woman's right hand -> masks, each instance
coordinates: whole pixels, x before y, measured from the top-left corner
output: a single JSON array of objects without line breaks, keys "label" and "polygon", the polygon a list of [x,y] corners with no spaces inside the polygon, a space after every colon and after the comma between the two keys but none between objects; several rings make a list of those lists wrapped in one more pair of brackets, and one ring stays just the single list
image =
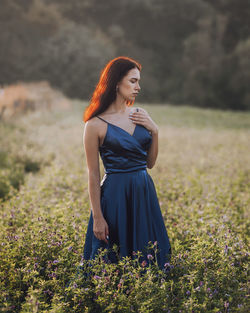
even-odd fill
[{"label": "woman's right hand", "polygon": [[102,217],[94,218],[93,221],[93,230],[94,234],[98,240],[104,240],[108,245],[108,239],[107,241],[106,236],[109,236],[109,232],[108,225],[106,221],[102,215]]}]

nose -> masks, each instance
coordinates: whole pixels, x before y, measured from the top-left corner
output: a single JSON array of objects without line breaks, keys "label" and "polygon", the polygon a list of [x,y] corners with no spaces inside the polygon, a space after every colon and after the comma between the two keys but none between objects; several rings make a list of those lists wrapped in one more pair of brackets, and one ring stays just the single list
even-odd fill
[{"label": "nose", "polygon": [[138,93],[141,89],[139,83],[137,83],[136,91],[137,89]]}]

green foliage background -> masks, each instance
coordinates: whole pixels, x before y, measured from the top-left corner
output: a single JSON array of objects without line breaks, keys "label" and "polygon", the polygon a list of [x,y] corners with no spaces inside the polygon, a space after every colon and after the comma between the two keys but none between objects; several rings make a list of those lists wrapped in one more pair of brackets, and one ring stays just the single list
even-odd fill
[{"label": "green foliage background", "polygon": [[250,110],[250,63],[249,59],[250,51],[250,6],[248,0],[135,0],[108,0],[104,1],[94,0],[2,0],[0,14],[1,31],[0,36],[0,85],[8,84],[18,81],[48,80],[52,85],[61,89],[70,97],[88,100],[93,92],[101,70],[110,59],[122,55],[133,57],[143,65],[142,73],[140,101],[155,103],[168,103],[193,105],[203,107],[239,110]]}]

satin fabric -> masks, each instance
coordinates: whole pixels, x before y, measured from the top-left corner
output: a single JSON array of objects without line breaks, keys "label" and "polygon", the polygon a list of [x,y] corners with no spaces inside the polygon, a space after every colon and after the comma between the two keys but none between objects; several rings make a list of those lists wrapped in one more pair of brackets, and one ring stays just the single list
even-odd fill
[{"label": "satin fabric", "polygon": [[[147,152],[150,147],[152,140],[152,135],[144,126],[137,124],[132,135],[120,127],[110,123],[99,117],[97,117],[107,123],[107,130],[103,144],[99,147],[99,151],[104,167],[105,173],[100,185],[101,191],[101,209],[104,217],[109,227],[109,239],[107,244],[102,240],[97,239],[93,232],[93,224],[92,207],[90,215],[85,240],[83,257],[85,260],[94,259],[98,254],[98,249],[107,248],[109,252],[106,261],[114,263],[118,262],[117,254],[112,249],[114,243],[118,246],[119,258],[130,256],[133,260],[136,256],[133,252],[142,251],[140,262],[144,261],[144,266],[148,266],[152,262],[157,261],[158,266],[163,270],[165,262],[170,262],[171,256],[171,247],[167,231],[164,222],[153,180],[147,171],[146,158],[147,160]],[[148,250],[148,243],[154,243],[159,251],[155,254],[155,250]]]}]

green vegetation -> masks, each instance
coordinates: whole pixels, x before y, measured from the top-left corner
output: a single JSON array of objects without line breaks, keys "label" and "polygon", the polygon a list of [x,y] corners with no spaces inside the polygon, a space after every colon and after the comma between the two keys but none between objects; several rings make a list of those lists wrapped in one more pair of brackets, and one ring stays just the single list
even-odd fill
[{"label": "green vegetation", "polygon": [[0,151],[0,198],[5,199],[10,198],[13,194],[18,192],[22,184],[24,183],[26,174],[31,172],[35,173],[39,171],[41,167],[47,163],[43,161],[36,155],[33,154],[34,150],[38,152],[40,148],[34,143],[36,142],[31,142],[27,139],[24,127],[20,127],[12,122],[7,122],[2,121],[0,124],[0,140],[1,144]]},{"label": "green vegetation", "polygon": [[[159,154],[155,167],[148,171],[154,180],[173,251],[171,263],[166,265],[167,273],[160,272],[154,264],[142,273],[143,265],[127,259],[120,260],[119,264],[107,264],[100,259],[93,261],[91,266],[85,266],[82,257],[84,241],[90,210],[88,195],[86,162],[82,142],[83,127],[82,114],[86,103],[75,101],[71,112],[33,112],[18,118],[15,122],[1,124],[1,168],[9,168],[20,163],[13,157],[20,155],[39,164],[40,170],[27,173],[19,191],[11,194],[9,198],[0,200],[1,210],[0,227],[1,231],[0,270],[0,306],[2,312],[155,312],[248,312],[248,288],[247,281],[249,274],[249,228],[250,162],[249,156],[250,114],[197,109],[185,107],[138,105],[145,108],[160,128],[159,137]],[[6,156],[6,152],[12,151],[11,162]],[[11,178],[17,173],[17,182],[20,173],[14,170]],[[92,268],[95,276],[87,275]]]},{"label": "green vegetation", "polygon": [[35,81],[46,80],[72,98],[90,99],[98,80],[102,68],[112,59],[121,55],[134,58],[142,64],[141,85],[143,92],[139,97],[142,102],[152,103],[156,102],[194,105],[198,107],[206,107],[247,111],[250,110],[250,36],[249,29],[250,11],[249,0],[135,0],[108,0],[104,2],[99,0],[2,0],[0,14],[1,25],[0,44],[4,49],[0,56],[0,85],[12,84],[19,80],[24,81]]}]

